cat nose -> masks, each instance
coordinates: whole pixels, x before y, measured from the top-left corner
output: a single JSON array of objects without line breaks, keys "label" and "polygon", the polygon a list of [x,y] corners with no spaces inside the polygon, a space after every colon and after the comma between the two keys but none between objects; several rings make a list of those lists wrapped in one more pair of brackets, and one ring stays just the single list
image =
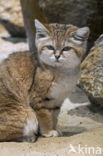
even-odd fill
[{"label": "cat nose", "polygon": [[55,54],[55,58],[58,60],[60,56],[59,54]]}]

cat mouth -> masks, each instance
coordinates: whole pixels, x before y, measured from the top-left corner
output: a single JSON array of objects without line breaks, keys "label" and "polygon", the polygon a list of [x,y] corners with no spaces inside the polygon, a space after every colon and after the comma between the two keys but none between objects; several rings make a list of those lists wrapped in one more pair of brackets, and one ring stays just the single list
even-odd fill
[{"label": "cat mouth", "polygon": [[60,61],[59,60],[55,60],[56,63],[60,63]]}]

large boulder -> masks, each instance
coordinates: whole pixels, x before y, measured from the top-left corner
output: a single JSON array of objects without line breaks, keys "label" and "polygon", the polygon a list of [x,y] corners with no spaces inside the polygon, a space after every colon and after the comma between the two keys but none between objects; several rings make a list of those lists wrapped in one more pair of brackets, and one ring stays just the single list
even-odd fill
[{"label": "large boulder", "polygon": [[[89,26],[91,30],[90,41],[94,41],[102,32],[103,24],[103,1],[93,0],[84,0],[86,1],[78,0],[44,0],[37,0],[39,1],[34,0],[34,4],[36,2],[38,2],[38,6],[36,5],[34,6],[38,7],[39,6],[41,10],[43,10],[48,20],[48,22],[69,23],[82,27],[83,26]],[[20,0],[15,0],[17,1],[12,0],[8,1],[9,0],[0,0],[0,17],[4,19],[8,20],[17,26],[19,26],[19,28],[17,30],[14,26],[11,32],[15,31],[14,34],[14,36],[16,31],[17,31],[19,36],[19,31],[22,35],[23,33],[23,21],[22,17],[20,4]],[[9,26],[8,29],[12,28],[12,26]],[[41,16],[40,18],[42,18]]]},{"label": "large boulder", "polygon": [[80,86],[84,89],[88,96],[90,100],[93,104],[101,104],[99,105],[103,106],[103,35],[101,35],[97,40],[95,43],[94,47],[91,49],[89,54],[83,62],[81,66],[81,71]]},{"label": "large boulder", "polygon": [[86,1],[80,0],[45,0],[39,0],[39,6],[44,10],[45,14],[47,17],[49,22],[67,23],[70,23],[76,25],[80,27],[85,26],[89,26],[91,30],[90,40],[93,41],[95,41],[100,34],[102,33],[103,23],[103,1],[93,0],[84,0]]}]

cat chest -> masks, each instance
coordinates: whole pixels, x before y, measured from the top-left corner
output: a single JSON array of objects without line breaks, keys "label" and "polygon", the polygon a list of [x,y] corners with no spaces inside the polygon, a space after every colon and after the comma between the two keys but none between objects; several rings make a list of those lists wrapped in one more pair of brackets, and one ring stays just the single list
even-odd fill
[{"label": "cat chest", "polygon": [[50,92],[50,97],[59,100],[57,101],[62,100],[67,97],[69,93],[71,93],[76,83],[76,81],[68,80],[64,79],[66,80],[62,80],[58,82],[53,82],[52,85]]}]

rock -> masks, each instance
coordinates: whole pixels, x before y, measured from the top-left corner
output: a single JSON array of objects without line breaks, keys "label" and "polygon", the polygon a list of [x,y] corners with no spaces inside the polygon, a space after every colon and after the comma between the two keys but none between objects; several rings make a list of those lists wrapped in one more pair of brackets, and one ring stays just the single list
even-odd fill
[{"label": "rock", "polygon": [[[37,1],[39,5],[41,10],[43,10],[47,18],[49,23],[55,22],[62,23],[69,23],[76,25],[80,27],[85,26],[89,26],[91,30],[90,41],[95,41],[98,36],[102,33],[103,23],[103,1],[93,0],[84,0],[86,1],[78,0],[77,1],[71,0],[51,0],[41,0]],[[8,20],[17,26],[18,26],[22,29],[14,29],[14,31],[20,32],[22,35],[23,31],[23,21],[20,4],[20,0],[15,0],[17,1],[12,0],[8,1],[9,0],[0,0],[0,18]],[[19,33],[18,34],[19,36]]]},{"label": "rock", "polygon": [[8,32],[12,35],[10,36],[17,37],[26,37],[26,33],[25,32],[24,27],[18,26],[17,25],[13,23],[8,20],[4,19],[0,19],[0,23],[4,26],[7,31],[8,29]]},{"label": "rock", "polygon": [[17,1],[12,0],[8,1],[8,0],[3,1],[5,0],[0,0],[0,17],[3,19],[9,20],[10,21],[16,25],[21,26],[23,26],[23,20],[21,10],[20,4],[20,0],[15,0]]},{"label": "rock", "polygon": [[103,108],[103,35],[101,35],[97,40],[95,43],[94,47],[91,49],[89,54],[83,62],[81,66],[81,71],[80,86],[84,89],[88,96],[90,100],[93,104],[98,104],[102,106]]},{"label": "rock", "polygon": [[6,1],[0,0],[0,22],[8,31],[11,35],[12,36],[17,37],[17,36],[21,37],[25,37],[26,36],[25,33],[24,27],[22,14],[21,11],[20,2],[19,0],[15,1],[13,0],[9,1],[5,0]]},{"label": "rock", "polygon": [[91,31],[90,39],[91,41],[95,41],[100,34],[102,33],[103,23],[103,1],[93,0],[84,0],[86,1],[78,0],[74,1],[74,0],[54,0],[39,0],[39,6],[44,10],[45,14],[47,17],[49,22],[67,23],[70,23],[76,25],[80,27],[85,26],[89,26]]}]

